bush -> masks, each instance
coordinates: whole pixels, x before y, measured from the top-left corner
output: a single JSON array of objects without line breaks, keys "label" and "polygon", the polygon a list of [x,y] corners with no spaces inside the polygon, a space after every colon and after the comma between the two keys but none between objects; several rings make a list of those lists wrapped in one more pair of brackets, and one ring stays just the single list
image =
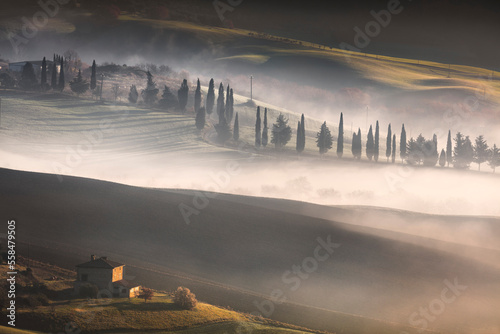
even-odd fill
[{"label": "bush", "polygon": [[73,79],[70,83],[70,87],[72,91],[76,93],[78,95],[85,93],[89,88],[89,83],[85,80],[83,78],[81,74],[81,70],[79,70],[77,77]]},{"label": "bush", "polygon": [[47,306],[49,305],[49,301],[48,297],[44,294],[43,293],[39,293],[37,294],[31,294],[25,297],[22,297],[18,298],[18,305],[21,307],[28,307],[32,309],[36,309],[34,308],[44,305],[42,306]]},{"label": "bush", "polygon": [[132,85],[130,88],[128,99],[130,103],[134,104],[137,103],[138,97],[138,92],[135,85]]},{"label": "bush", "polygon": [[220,123],[215,125],[214,127],[217,133],[217,138],[220,143],[223,143],[232,137],[232,135],[231,130],[225,119]]},{"label": "bush", "polygon": [[98,291],[99,291],[97,286],[89,283],[86,283],[79,288],[79,295],[84,298],[97,298]]},{"label": "bush", "polygon": [[174,303],[179,307],[183,309],[190,310],[194,309],[197,305],[197,301],[195,295],[187,288],[182,287],[178,287],[175,293],[174,299]]},{"label": "bush", "polygon": [[143,288],[142,287],[141,292],[137,297],[145,300],[146,303],[148,301],[146,300],[151,300],[154,295],[154,293],[151,289],[147,288]]},{"label": "bush", "polygon": [[15,84],[15,82],[14,78],[7,73],[3,72],[5,73],[0,73],[0,87],[5,88],[14,88]]}]

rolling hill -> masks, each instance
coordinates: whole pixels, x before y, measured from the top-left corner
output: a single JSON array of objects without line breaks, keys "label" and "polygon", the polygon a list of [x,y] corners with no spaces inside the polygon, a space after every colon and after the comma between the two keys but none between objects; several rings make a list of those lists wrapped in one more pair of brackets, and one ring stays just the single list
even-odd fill
[{"label": "rolling hill", "polygon": [[[451,243],[431,234],[406,233],[393,226],[367,226],[349,223],[347,217],[355,218],[364,208],[342,208],[343,215],[330,210],[329,219],[322,219],[308,213],[307,204],[302,203],[301,213],[296,213],[297,203],[284,201],[269,206],[263,198],[237,199],[215,198],[186,224],[179,209],[180,204],[191,205],[196,192],[183,193],[131,187],[99,181],[67,177],[60,183],[54,175],[19,172],[3,169],[0,175],[2,219],[16,219],[18,239],[51,251],[53,261],[74,254],[73,258],[83,260],[91,253],[105,254],[139,268],[154,268],[214,284],[213,291],[221,289],[218,285],[242,289],[243,294],[254,296],[237,303],[240,309],[249,312],[260,310],[256,305],[267,305],[278,292],[287,300],[282,306],[277,302],[268,317],[281,321],[292,320],[283,311],[294,305],[309,311],[289,322],[310,328],[334,331],[350,328],[358,332],[371,331],[360,324],[378,319],[397,332],[396,325],[423,328],[423,318],[418,313],[420,307],[433,307],[436,317],[425,323],[427,328],[443,332],[498,333],[498,256],[498,218],[473,218],[491,239],[481,247],[457,240]],[[441,229],[439,233],[454,233],[462,218],[432,216],[433,227]],[[452,303],[439,303],[441,291],[451,284],[460,287]],[[319,245],[326,245],[325,252],[314,254]],[[443,304],[447,312],[439,311],[433,303]],[[368,213],[375,219],[379,213],[375,210]],[[409,214],[394,214],[402,219]],[[323,257],[324,261],[314,260],[315,256]],[[459,233],[468,234],[469,228]],[[306,267],[309,272],[297,270]],[[316,318],[322,313],[321,322]],[[411,218],[405,223],[413,224]]]}]

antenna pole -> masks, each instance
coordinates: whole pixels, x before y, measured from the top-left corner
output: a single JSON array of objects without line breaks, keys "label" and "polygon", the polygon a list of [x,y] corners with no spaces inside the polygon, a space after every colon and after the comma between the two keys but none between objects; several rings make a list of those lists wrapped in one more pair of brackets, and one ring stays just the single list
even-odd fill
[{"label": "antenna pole", "polygon": [[253,100],[253,76],[250,76],[251,84],[251,100]]}]

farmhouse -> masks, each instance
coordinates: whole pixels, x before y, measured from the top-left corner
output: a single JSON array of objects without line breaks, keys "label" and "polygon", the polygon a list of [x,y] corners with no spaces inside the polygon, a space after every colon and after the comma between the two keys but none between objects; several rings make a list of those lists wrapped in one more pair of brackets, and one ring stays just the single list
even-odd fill
[{"label": "farmhouse", "polygon": [[[42,66],[42,61],[37,60],[35,61],[26,61],[9,63],[9,68],[11,71],[18,72],[22,72],[24,66],[29,62],[34,66],[35,71],[40,71]],[[53,62],[49,60],[46,61],[47,65],[47,68],[51,67]]]},{"label": "farmhouse", "polygon": [[87,284],[93,284],[97,286],[99,290],[106,290],[110,292],[113,297],[134,297],[138,295],[140,291],[140,286],[135,286],[124,280],[124,264],[108,260],[107,257],[96,258],[95,255],[91,255],[90,261],[77,265],[77,279],[74,286],[75,290],[77,293],[82,285]]}]

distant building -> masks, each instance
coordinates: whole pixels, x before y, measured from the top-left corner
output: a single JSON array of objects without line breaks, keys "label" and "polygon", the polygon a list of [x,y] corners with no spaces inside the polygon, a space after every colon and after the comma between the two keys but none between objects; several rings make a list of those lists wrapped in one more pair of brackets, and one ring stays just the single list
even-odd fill
[{"label": "distant building", "polygon": [[103,257],[97,258],[93,255],[91,255],[91,261],[76,265],[77,271],[77,279],[74,286],[76,292],[78,293],[80,287],[83,285],[88,283],[96,285],[100,290],[105,289],[111,292],[114,297],[134,297],[138,295],[140,291],[140,286],[133,286],[128,282],[123,279],[125,265],[120,263],[108,260],[107,257]]},{"label": "distant building", "polygon": [[[22,72],[23,68],[28,62],[32,64],[36,74],[38,75],[41,71],[42,67],[42,63],[41,59],[40,61],[36,60],[38,61],[26,61],[10,63],[8,65],[9,70],[15,72]],[[53,63],[53,61],[47,60],[46,59],[47,67],[47,71],[51,71]],[[59,69],[60,65],[57,65],[58,70]]]}]

